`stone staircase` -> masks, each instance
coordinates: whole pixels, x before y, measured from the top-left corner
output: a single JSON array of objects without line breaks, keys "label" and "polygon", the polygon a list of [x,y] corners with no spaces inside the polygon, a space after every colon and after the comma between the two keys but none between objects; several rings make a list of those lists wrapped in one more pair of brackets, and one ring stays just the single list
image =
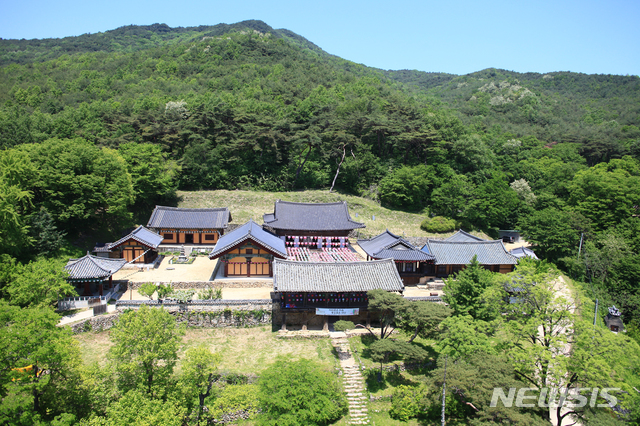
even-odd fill
[{"label": "stone staircase", "polygon": [[347,398],[349,407],[349,415],[350,419],[349,424],[354,425],[362,425],[369,424],[370,420],[368,414],[367,402],[365,394],[365,388],[364,379],[361,373],[359,365],[355,361],[350,351],[349,344],[345,333],[331,333],[332,343],[337,352],[343,374],[343,386],[347,394]]}]

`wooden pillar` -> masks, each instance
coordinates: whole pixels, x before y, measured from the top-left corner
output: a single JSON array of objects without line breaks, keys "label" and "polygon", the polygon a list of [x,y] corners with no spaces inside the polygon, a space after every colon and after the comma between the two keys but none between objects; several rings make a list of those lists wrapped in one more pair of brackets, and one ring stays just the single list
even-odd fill
[{"label": "wooden pillar", "polygon": [[247,261],[247,277],[251,277],[251,270],[250,272],[251,265],[251,261]]},{"label": "wooden pillar", "polygon": [[303,313],[302,327],[302,331],[307,331],[307,312]]},{"label": "wooden pillar", "polygon": [[325,315],[324,318],[323,331],[329,331],[328,322],[328,316]]},{"label": "wooden pillar", "polygon": [[109,283],[108,288],[111,288],[109,289],[113,288],[112,276],[110,276],[109,279]]},{"label": "wooden pillar", "polygon": [[286,313],[282,315],[282,321],[281,330],[286,332],[287,331],[286,324]]},{"label": "wooden pillar", "polygon": [[103,282],[100,282],[99,287],[99,295],[102,296],[103,296]]},{"label": "wooden pillar", "polygon": [[228,264],[228,262],[224,262],[224,276],[227,277],[228,277],[229,262]]},{"label": "wooden pillar", "polygon": [[366,326],[370,328],[371,324],[370,319],[370,315],[369,311],[367,311],[366,318]]}]

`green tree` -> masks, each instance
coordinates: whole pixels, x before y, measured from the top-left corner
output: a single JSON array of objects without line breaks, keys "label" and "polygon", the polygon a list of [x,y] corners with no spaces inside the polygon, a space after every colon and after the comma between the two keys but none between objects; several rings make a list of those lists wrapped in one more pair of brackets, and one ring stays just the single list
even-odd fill
[{"label": "green tree", "polygon": [[423,338],[431,338],[435,336],[439,330],[440,323],[452,313],[450,308],[441,304],[424,301],[415,301],[407,304],[405,309],[398,313],[396,320],[397,326],[411,336],[409,343],[413,342],[414,339],[419,336]]},{"label": "green tree", "polygon": [[178,176],[180,169],[174,160],[169,159],[159,146],[150,144],[127,143],[120,146],[118,151],[127,163],[127,171],[131,175],[133,191],[135,195],[135,202],[133,208],[137,211],[142,211],[146,212],[158,204],[164,205],[174,199]]},{"label": "green tree", "polygon": [[453,161],[451,165],[461,174],[467,174],[479,171],[489,170],[493,168],[494,160],[494,154],[484,142],[479,134],[473,134],[471,135],[463,135],[457,140],[453,142],[451,152]]},{"label": "green tree", "polygon": [[77,343],[72,337],[69,328],[58,327],[59,317],[51,309],[35,308],[20,309],[0,300],[0,343],[3,349],[0,361],[0,424],[25,424],[26,421],[47,420],[68,410],[73,410],[75,403],[80,397],[80,382],[79,367],[81,363]]},{"label": "green tree", "polygon": [[478,185],[474,199],[468,210],[468,217],[471,222],[484,230],[513,229],[518,216],[518,212],[521,202],[515,190],[510,187],[507,176],[503,173],[494,170],[491,174],[491,177],[484,182]]},{"label": "green tree", "polygon": [[422,400],[425,396],[426,389],[421,386],[414,386],[400,385],[393,389],[392,404],[389,414],[392,418],[406,422],[412,418],[418,417],[422,410],[421,404]]},{"label": "green tree", "polygon": [[475,255],[471,260],[470,264],[459,272],[453,277],[448,278],[445,283],[443,299],[453,311],[455,315],[469,315],[475,319],[488,320],[495,318],[496,313],[494,308],[487,302],[495,298],[495,294],[493,293],[495,280],[494,274],[481,266]]},{"label": "green tree", "polygon": [[440,186],[433,190],[431,200],[430,211],[436,214],[458,219],[466,218],[469,207],[475,195],[476,187],[472,181],[467,176],[455,174]]},{"label": "green tree", "polygon": [[569,187],[570,195],[568,202],[575,210],[591,220],[597,230],[603,230],[616,225],[623,220],[631,217],[635,212],[634,206],[640,205],[640,163],[636,159],[627,156],[622,159],[612,160],[608,163],[600,163],[589,169],[578,172]]},{"label": "green tree", "polygon": [[184,412],[183,408],[171,401],[164,401],[161,399],[154,399],[144,392],[140,390],[131,390],[126,393],[118,400],[113,402],[107,409],[107,414],[104,418],[98,417],[93,417],[79,424],[86,426],[139,426],[156,425],[179,426],[183,425]]},{"label": "green tree", "polygon": [[574,225],[575,221],[575,216],[571,213],[551,207],[542,210],[533,212],[532,214],[520,218],[518,226],[526,240],[534,245],[537,255],[552,262],[555,262],[564,257],[577,253],[577,249],[579,244],[581,231]]},{"label": "green tree", "polygon": [[263,413],[258,419],[258,424],[263,425],[296,426],[301,424],[310,425],[324,425],[334,422],[342,417],[347,412],[347,403],[345,395],[340,389],[337,378],[334,374],[324,371],[321,366],[312,361],[306,360],[293,361],[278,359],[275,363],[263,371],[258,383],[259,389],[258,398]]},{"label": "green tree", "polygon": [[393,356],[409,361],[423,361],[428,355],[426,351],[419,346],[408,342],[392,339],[382,339],[374,341],[369,347],[369,349],[372,361],[380,363],[380,376],[382,373],[383,364],[388,363]]},{"label": "green tree", "polygon": [[113,344],[107,354],[109,361],[117,371],[119,387],[125,391],[138,388],[153,396],[162,393],[172,373],[178,357],[177,355],[181,337],[184,332],[183,328],[178,327],[173,316],[162,308],[150,308],[143,304],[138,311],[127,311],[120,318],[117,324],[111,331],[111,337]]},{"label": "green tree", "polygon": [[180,380],[189,391],[190,395],[197,395],[196,424],[198,424],[205,408],[205,399],[211,395],[216,371],[221,359],[220,355],[212,353],[210,349],[203,345],[190,348],[186,351],[184,360],[182,362]]},{"label": "green tree", "polygon": [[64,263],[57,259],[40,258],[25,265],[17,265],[12,279],[6,287],[6,292],[9,294],[11,303],[25,307],[51,307],[61,298],[78,295],[74,286],[67,281],[68,273],[64,268]]},{"label": "green tree", "polygon": [[[446,407],[445,416],[448,424],[490,425],[506,424],[539,425],[548,424],[535,409],[526,409],[514,407],[505,407],[500,404],[496,407],[491,407],[491,400],[495,388],[517,388],[527,387],[525,383],[515,378],[513,368],[505,357],[495,354],[478,352],[467,357],[456,359],[448,358],[446,368]],[[438,362],[438,367],[428,374],[428,395],[423,401],[423,406],[427,407],[427,417],[434,421],[440,419],[445,361],[444,357],[439,357]]]},{"label": "green tree", "polygon": [[422,165],[414,167],[409,167],[405,166],[393,171],[381,180],[379,186],[379,191],[380,199],[383,204],[392,208],[397,208],[414,211],[419,211],[426,206],[430,195],[430,190],[433,185],[434,175],[434,171],[432,167]]},{"label": "green tree", "polygon": [[59,232],[51,214],[47,211],[45,207],[41,206],[39,211],[33,214],[31,220],[31,225],[29,233],[33,241],[33,247],[37,256],[48,256],[54,254],[61,248],[64,241],[65,232]]},{"label": "green tree", "polygon": [[112,227],[130,219],[129,207],[134,200],[133,189],[125,160],[116,151],[105,148],[101,149],[83,139],[65,140],[52,139],[42,143],[24,147],[32,161],[38,164],[40,169],[38,180],[35,184],[36,201],[41,204],[68,230],[76,230],[81,226],[90,227],[103,222]]},{"label": "green tree", "polygon": [[145,283],[141,285],[138,289],[138,293],[143,296],[147,297],[151,300],[153,300],[153,295],[156,291],[157,290],[157,286],[150,282],[149,283]]},{"label": "green tree", "polygon": [[36,173],[34,165],[15,150],[0,151],[0,253],[5,253],[14,256],[22,254],[31,245],[31,238],[28,233],[28,224],[25,219],[32,205],[33,195],[30,185]]},{"label": "green tree", "polygon": [[377,290],[371,290],[367,292],[368,298],[368,306],[371,311],[379,312],[381,329],[379,338],[384,339],[390,336],[396,328],[396,316],[399,312],[403,312],[406,308],[408,302],[402,296],[397,293],[390,292],[379,289]]},{"label": "green tree", "polygon": [[467,357],[478,352],[491,353],[495,352],[494,346],[490,337],[493,333],[494,329],[491,324],[481,320],[475,319],[469,315],[457,315],[448,318],[443,321],[440,326],[442,332],[438,337],[436,348],[440,354],[450,356],[455,359]]}]

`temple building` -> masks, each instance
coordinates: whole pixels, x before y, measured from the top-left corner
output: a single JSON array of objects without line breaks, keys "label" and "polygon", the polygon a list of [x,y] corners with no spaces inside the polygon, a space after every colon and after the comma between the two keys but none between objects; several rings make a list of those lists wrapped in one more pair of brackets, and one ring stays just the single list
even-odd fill
[{"label": "temple building", "polygon": [[356,323],[369,322],[368,302],[367,291],[377,289],[402,293],[405,288],[393,260],[388,259],[365,262],[352,262],[332,263],[291,261],[276,259],[273,264],[274,274],[274,291],[279,301],[282,314],[282,327],[286,330],[286,324],[302,324],[302,328],[315,327],[327,328],[330,320],[345,319]]},{"label": "temple building", "polygon": [[444,241],[455,242],[468,242],[489,241],[487,240],[471,234],[461,229],[453,235],[445,239]]},{"label": "temple building", "polygon": [[138,226],[137,228],[127,235],[115,242],[103,244],[97,244],[92,251],[100,258],[120,258],[125,259],[127,263],[143,263],[148,264],[153,262],[158,256],[157,248],[164,238],[156,233],[149,230],[142,226]]},{"label": "temple building", "polygon": [[97,287],[96,291],[102,296],[106,283],[107,288],[112,288],[112,275],[121,269],[127,263],[126,259],[115,259],[93,256],[88,253],[84,257],[76,259],[70,259],[64,268],[69,272],[68,281],[74,284],[78,287],[83,286],[83,296],[92,296],[94,291],[94,286]]},{"label": "temple building", "polygon": [[263,219],[265,228],[273,231],[276,235],[285,237],[285,241],[296,247],[305,246],[317,248],[345,246],[348,242],[348,236],[353,230],[366,227],[363,223],[356,222],[351,219],[346,202],[326,203],[299,203],[276,200],[273,214],[264,214]]},{"label": "temple building", "polygon": [[162,244],[214,245],[224,233],[232,219],[228,208],[208,208],[196,209],[156,206],[146,226],[163,236]]},{"label": "temple building", "polygon": [[518,247],[509,251],[510,254],[518,258],[519,259],[525,257],[529,257],[536,260],[540,260],[537,256],[534,251],[526,247]]},{"label": "temple building", "polygon": [[219,259],[223,264],[225,277],[236,276],[273,276],[272,261],[277,258],[285,259],[287,255],[284,240],[264,230],[251,220],[245,224],[220,238],[209,256],[210,259]]},{"label": "temple building", "polygon": [[466,241],[458,242],[452,241],[434,240],[430,240],[420,249],[424,252],[435,256],[435,276],[440,277],[447,277],[458,272],[469,264],[475,255],[479,263],[487,269],[493,272],[507,273],[513,271],[518,259],[507,252],[501,240],[477,241]]},{"label": "temple building", "polygon": [[406,240],[386,230],[386,231],[370,239],[366,239],[358,240],[358,245],[364,250],[367,255],[367,260],[393,259],[401,278],[406,285],[419,283],[420,278],[428,274],[433,268],[435,257],[416,248]]}]

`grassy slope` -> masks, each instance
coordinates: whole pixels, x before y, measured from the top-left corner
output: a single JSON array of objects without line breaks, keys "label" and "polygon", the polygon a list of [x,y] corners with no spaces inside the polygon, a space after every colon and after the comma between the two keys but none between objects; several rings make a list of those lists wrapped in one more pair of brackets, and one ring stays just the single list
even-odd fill
[{"label": "grassy slope", "polygon": [[411,237],[445,237],[453,234],[430,234],[420,229],[420,224],[424,219],[425,215],[392,210],[383,207],[374,201],[356,196],[337,193],[330,193],[326,190],[312,190],[296,192],[274,192],[242,191],[214,190],[216,191],[179,191],[179,207],[192,208],[219,207],[229,207],[234,224],[242,224],[251,219],[261,225],[263,214],[273,212],[275,200],[303,202],[326,202],[347,201],[352,219],[365,224],[366,228],[360,230],[360,237],[365,238],[375,236],[387,229],[397,235]]},{"label": "grassy slope", "polygon": [[[251,328],[225,328],[213,329],[191,328],[187,329],[179,355],[181,360],[188,348],[202,344],[206,345],[213,351],[222,355],[219,371],[224,372],[233,372],[243,374],[258,374],[281,356],[294,360],[302,358],[313,359],[329,369],[335,368],[337,361],[332,353],[331,345],[327,339],[281,339],[271,332],[271,325]],[[112,345],[109,331],[82,333],[74,336],[79,343],[83,362],[87,364],[97,363],[102,366],[106,365],[106,353]],[[180,371],[180,361],[175,369]]]}]

